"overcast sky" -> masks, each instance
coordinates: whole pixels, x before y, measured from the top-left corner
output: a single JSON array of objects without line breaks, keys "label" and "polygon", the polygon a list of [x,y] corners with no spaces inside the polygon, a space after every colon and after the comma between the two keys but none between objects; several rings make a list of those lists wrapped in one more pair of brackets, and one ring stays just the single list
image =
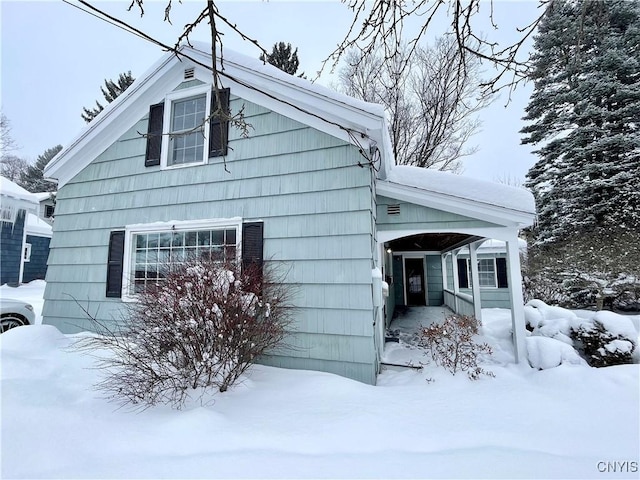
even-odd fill
[{"label": "overcast sky", "polygon": [[[131,70],[133,77],[141,76],[163,53],[160,48],[61,1],[34,2],[0,0],[1,30],[1,88],[0,107],[11,123],[13,137],[21,148],[16,154],[32,160],[49,148],[59,144],[68,145],[85,125],[80,115],[83,106],[92,107],[96,99],[103,100],[100,90],[105,78],[116,78],[120,72]],[[315,75],[322,62],[347,32],[352,15],[345,5],[337,1],[257,2],[222,1],[218,3],[222,13],[270,51],[273,44],[279,41],[289,42],[299,49],[300,71]],[[471,141],[480,148],[478,152],[464,160],[465,175],[490,180],[508,177],[522,180],[535,160],[530,147],[520,145],[521,121],[532,87],[528,85],[516,92],[511,103],[505,109],[506,97],[502,96],[480,114],[484,127]],[[145,14],[141,19],[139,10],[126,11],[130,0],[95,2],[96,6],[124,20],[163,42],[173,45],[183,25],[192,20],[203,7],[203,1],[183,0],[182,5],[174,0],[171,17],[174,27],[163,21],[166,1],[145,1]],[[517,37],[516,27],[526,26],[538,14],[536,1],[493,1],[498,30],[493,30],[486,16],[478,24],[491,39],[505,43]],[[258,50],[230,33],[225,34],[224,46],[254,57],[260,55]],[[192,37],[196,40],[206,40],[206,30],[202,29]],[[319,82],[325,84],[332,79],[325,75]]]}]

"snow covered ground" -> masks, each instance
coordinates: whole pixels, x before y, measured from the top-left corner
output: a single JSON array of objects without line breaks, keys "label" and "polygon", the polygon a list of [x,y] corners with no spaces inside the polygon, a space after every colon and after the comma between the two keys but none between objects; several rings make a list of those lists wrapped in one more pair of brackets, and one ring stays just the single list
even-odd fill
[{"label": "snow covered ground", "polygon": [[[482,364],[497,376],[470,382],[464,374],[453,376],[429,363],[422,370],[389,368],[382,372],[376,388],[330,374],[256,366],[237,388],[201,402],[191,401],[181,412],[160,406],[137,412],[120,409],[102,399],[92,386],[99,378],[99,371],[92,369],[93,358],[68,348],[74,337],[60,334],[54,327],[39,325],[14,329],[0,336],[2,405],[1,478],[617,478],[639,478],[640,368],[638,364],[595,369],[582,364],[563,364],[543,371],[513,364],[509,336],[509,315],[505,310],[484,309],[483,340],[492,344],[495,353]],[[390,344],[385,354],[385,361],[427,362],[429,358],[409,342]],[[0,295],[27,299],[39,310],[44,282],[37,282],[15,289],[0,286]]]}]

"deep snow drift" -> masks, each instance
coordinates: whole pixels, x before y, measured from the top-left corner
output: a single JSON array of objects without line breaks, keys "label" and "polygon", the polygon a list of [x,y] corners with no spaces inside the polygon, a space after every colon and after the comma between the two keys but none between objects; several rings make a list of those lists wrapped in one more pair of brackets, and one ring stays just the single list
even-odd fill
[{"label": "deep snow drift", "polygon": [[[181,412],[158,406],[137,413],[104,401],[92,387],[100,373],[92,368],[94,358],[68,348],[75,337],[63,335],[53,327],[40,325],[16,328],[0,336],[2,404],[2,478],[491,478],[638,478],[640,369],[638,364],[596,369],[577,361],[541,371],[512,363],[508,311],[487,308],[482,338],[493,346],[495,354],[483,362],[482,366],[497,376],[470,382],[464,374],[453,376],[430,363],[422,369],[385,369],[375,388],[330,374],[256,366],[241,384],[229,392],[188,403]],[[422,362],[430,360],[418,347],[402,342],[390,344],[384,360]],[[32,297],[38,284],[17,288],[0,287],[1,296]],[[420,321],[421,310],[411,312]]]}]

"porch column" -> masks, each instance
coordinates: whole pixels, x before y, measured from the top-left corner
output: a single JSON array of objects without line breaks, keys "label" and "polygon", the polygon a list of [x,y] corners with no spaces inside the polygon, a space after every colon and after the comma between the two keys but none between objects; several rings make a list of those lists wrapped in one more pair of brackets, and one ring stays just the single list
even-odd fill
[{"label": "porch column", "polygon": [[459,302],[458,298],[459,288],[459,283],[457,263],[457,254],[459,250],[454,250],[450,252],[452,257],[453,283],[454,301],[455,313],[458,313],[459,309]]},{"label": "porch column", "polygon": [[478,268],[477,249],[482,242],[473,242],[469,246],[471,269],[471,281],[474,311],[474,315],[477,320],[481,322],[482,321],[481,306],[481,299],[479,277]]},{"label": "porch column", "polygon": [[506,242],[507,250],[507,270],[511,304],[513,340],[516,362],[519,363],[527,364],[526,340],[526,324],[524,314],[522,283],[517,231],[514,231]]},{"label": "porch column", "polygon": [[441,267],[443,282],[442,280],[443,286],[443,291],[448,288],[448,277],[446,263],[446,254],[441,254]]}]

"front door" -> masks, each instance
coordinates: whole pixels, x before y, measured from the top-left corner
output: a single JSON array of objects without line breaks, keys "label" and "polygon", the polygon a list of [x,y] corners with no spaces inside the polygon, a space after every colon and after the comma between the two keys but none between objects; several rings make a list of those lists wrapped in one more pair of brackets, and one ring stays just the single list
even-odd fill
[{"label": "front door", "polygon": [[425,298],[424,258],[405,258],[405,282],[407,305],[426,305]]}]

